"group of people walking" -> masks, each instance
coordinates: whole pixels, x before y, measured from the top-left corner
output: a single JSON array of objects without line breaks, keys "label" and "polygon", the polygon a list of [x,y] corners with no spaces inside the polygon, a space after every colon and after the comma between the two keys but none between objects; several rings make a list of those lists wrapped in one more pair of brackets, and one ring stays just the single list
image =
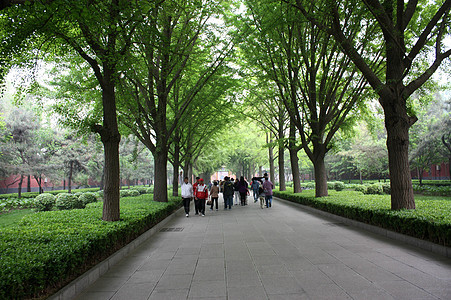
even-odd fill
[{"label": "group of people walking", "polygon": [[[197,177],[195,182],[192,186],[186,176],[181,186],[181,194],[185,211],[186,217],[189,217],[191,199],[194,199],[195,215],[205,216],[205,212],[206,204],[210,205],[210,210],[214,209],[218,210],[218,205],[219,193],[222,192],[224,200],[224,209],[231,209],[235,198],[235,205],[239,204],[243,206],[247,205],[247,196],[250,195],[248,183],[243,176],[236,180],[226,176],[220,185],[216,180],[210,186],[205,184],[204,179]],[[256,203],[259,199],[261,208],[267,207],[268,208],[272,206],[272,198],[274,186],[268,177],[266,172],[263,177],[253,177],[250,187],[253,191],[254,203]]]}]

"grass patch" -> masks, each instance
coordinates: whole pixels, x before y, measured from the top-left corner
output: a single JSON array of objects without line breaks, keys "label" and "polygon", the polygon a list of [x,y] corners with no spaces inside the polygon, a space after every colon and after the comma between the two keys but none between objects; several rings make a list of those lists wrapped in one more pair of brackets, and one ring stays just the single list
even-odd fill
[{"label": "grass patch", "polygon": [[438,196],[417,196],[415,201],[417,209],[413,210],[405,210],[393,211],[390,209],[391,205],[390,195],[365,195],[360,192],[352,191],[329,191],[329,197],[315,198],[315,191],[311,190],[306,190],[301,193],[295,194],[291,191],[281,192],[276,190],[274,195],[283,199],[309,206],[354,220],[377,226],[397,232],[433,242],[439,244],[446,246],[451,246],[451,201],[450,197]]},{"label": "grass patch", "polygon": [[0,229],[3,228],[10,226],[17,225],[25,215],[33,214],[35,212],[31,209],[23,209],[21,210],[15,210],[8,213],[4,213],[0,214]]},{"label": "grass patch", "polygon": [[26,214],[18,221],[19,215],[12,213],[8,219],[9,225],[0,227],[0,299],[16,299],[41,297],[51,294],[81,274],[131,241],[167,216],[180,206],[180,200],[173,198],[167,203],[153,202],[151,193],[135,197],[122,198],[120,203],[121,215],[121,220],[117,222],[106,222],[101,220],[103,202],[88,204],[86,208],[61,211],[51,211]]}]

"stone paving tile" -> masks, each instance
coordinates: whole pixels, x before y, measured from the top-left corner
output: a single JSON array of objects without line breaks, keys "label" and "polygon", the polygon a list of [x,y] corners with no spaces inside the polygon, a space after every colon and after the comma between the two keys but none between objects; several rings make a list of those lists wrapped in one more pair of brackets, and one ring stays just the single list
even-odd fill
[{"label": "stone paving tile", "polygon": [[224,281],[225,279],[225,270],[223,266],[222,266],[218,268],[213,268],[209,266],[207,267],[197,267],[194,273],[194,276],[193,281],[204,281],[208,280],[219,281]]},{"label": "stone paving tile", "polygon": [[77,300],[108,300],[112,298],[114,296],[115,292],[107,292],[96,291],[92,292],[85,292],[79,295],[76,299]]},{"label": "stone paving tile", "polygon": [[119,290],[125,283],[128,279],[128,277],[111,277],[103,276],[86,289],[86,292],[115,292]]},{"label": "stone paving tile", "polygon": [[158,289],[154,289],[148,300],[174,300],[187,299],[189,291],[189,289],[179,289],[175,290],[161,289],[163,290]]},{"label": "stone paving tile", "polygon": [[226,285],[224,280],[219,281],[194,281],[190,287],[189,298],[195,299],[200,298],[206,298],[225,297],[227,296],[226,289]]},{"label": "stone paving tile", "polygon": [[169,274],[167,275],[163,275],[163,277],[161,278],[155,288],[161,290],[166,289],[170,290],[173,289],[189,289],[190,287],[193,275],[192,274],[182,275],[173,274]]},{"label": "stone paving tile", "polygon": [[259,285],[260,286],[248,286],[244,288],[228,288],[227,291],[227,299],[232,300],[248,300],[263,299],[267,299],[267,295],[263,286]]},{"label": "stone paving tile", "polygon": [[262,286],[262,282],[261,282],[260,278],[256,272],[246,272],[248,273],[243,273],[233,274],[227,273],[226,278],[227,285],[228,289],[231,288],[239,288],[255,286]]},{"label": "stone paving tile", "polygon": [[156,284],[156,283],[151,284],[151,283],[130,284],[126,283],[127,284],[123,285],[111,299],[112,300],[138,300],[147,299],[150,295],[154,288]]},{"label": "stone paving tile", "polygon": [[274,276],[269,276],[261,276],[262,282],[267,294],[290,294],[299,293],[301,294],[305,292],[299,283],[294,277]]},{"label": "stone paving tile", "polygon": [[235,207],[231,210],[208,211],[205,218],[192,215],[188,218],[181,212],[164,227],[184,227],[183,232],[158,232],[79,295],[77,299],[127,299],[285,299],[434,299],[451,299],[451,260],[350,226],[342,226],[326,217],[303,211],[300,207],[275,200],[273,209],[262,209],[252,203],[244,207]]},{"label": "stone paving tile", "polygon": [[396,299],[438,299],[431,294],[420,288],[404,280],[399,281],[383,282],[376,284],[383,289],[387,291],[390,295]]},{"label": "stone paving tile", "polygon": [[312,285],[304,288],[307,295],[310,299],[324,300],[328,300],[332,299],[337,300],[348,299],[352,299],[352,297],[340,288],[338,285],[334,284],[318,284],[316,285],[314,284]]}]

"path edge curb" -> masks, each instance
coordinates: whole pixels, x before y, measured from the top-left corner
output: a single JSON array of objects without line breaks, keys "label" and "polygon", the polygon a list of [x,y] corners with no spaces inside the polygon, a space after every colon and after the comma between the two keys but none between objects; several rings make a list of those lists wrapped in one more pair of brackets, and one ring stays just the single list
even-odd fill
[{"label": "path edge curb", "polygon": [[333,219],[342,223],[374,233],[388,238],[394,240],[434,253],[451,259],[451,248],[437,244],[424,240],[399,233],[386,229],[347,218],[327,212],[308,206],[283,199],[277,197],[273,197],[277,200],[294,206],[297,206],[305,210]]},{"label": "path edge curb", "polygon": [[47,298],[50,300],[65,300],[74,298],[80,294],[110,269],[144,242],[156,233],[177,215],[183,208],[181,207],[161,221],[113,254],[78,277],[54,294]]}]

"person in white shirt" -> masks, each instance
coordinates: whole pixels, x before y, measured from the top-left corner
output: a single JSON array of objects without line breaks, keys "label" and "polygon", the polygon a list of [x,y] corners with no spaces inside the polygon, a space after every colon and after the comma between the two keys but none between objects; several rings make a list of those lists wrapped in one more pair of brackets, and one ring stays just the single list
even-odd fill
[{"label": "person in white shirt", "polygon": [[185,211],[186,215],[186,217],[189,217],[190,203],[190,202],[193,197],[193,187],[188,181],[188,177],[186,177],[185,176],[184,181],[181,186],[181,194]]}]

